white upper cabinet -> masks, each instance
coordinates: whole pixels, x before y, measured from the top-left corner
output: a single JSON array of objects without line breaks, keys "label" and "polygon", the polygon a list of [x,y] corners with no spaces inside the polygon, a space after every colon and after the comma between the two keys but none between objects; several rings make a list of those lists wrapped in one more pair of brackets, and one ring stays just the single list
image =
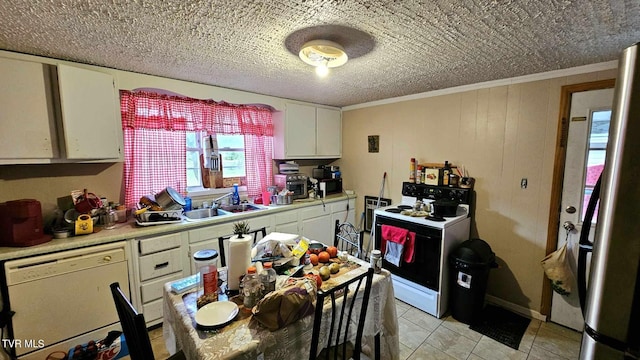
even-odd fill
[{"label": "white upper cabinet", "polygon": [[342,146],[342,130],[341,111],[333,109],[321,108],[316,108],[316,155],[324,157],[338,158],[341,157],[342,151],[341,144]]},{"label": "white upper cabinet", "polygon": [[0,164],[49,163],[95,161],[123,161],[123,140],[120,117],[118,95],[112,75],[96,71],[61,64],[55,65],[10,58],[0,58]]},{"label": "white upper cabinet", "polygon": [[287,102],[284,114],[274,115],[274,127],[275,131],[274,142],[274,158],[279,159],[341,158],[341,143],[342,123],[340,110]]},{"label": "white upper cabinet", "polygon": [[51,98],[50,66],[39,63],[19,60],[0,58],[0,161],[8,161],[27,158],[38,159],[47,159],[59,157],[55,121],[54,108]]},{"label": "white upper cabinet", "polygon": [[87,160],[92,159],[119,159],[122,155],[122,133],[119,112],[119,103],[113,76],[105,73],[64,65],[57,65],[60,97],[60,109],[62,114],[64,135],[65,153],[67,159]]}]

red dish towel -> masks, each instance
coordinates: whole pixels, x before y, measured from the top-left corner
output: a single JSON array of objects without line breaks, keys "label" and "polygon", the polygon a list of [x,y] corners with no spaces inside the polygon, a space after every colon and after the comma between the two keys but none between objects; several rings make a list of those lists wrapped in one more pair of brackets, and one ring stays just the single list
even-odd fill
[{"label": "red dish towel", "polygon": [[403,260],[408,263],[412,263],[414,260],[415,236],[415,232],[411,232],[406,229],[388,225],[381,225],[381,251],[383,255],[386,250],[386,241],[391,241],[403,245]]}]

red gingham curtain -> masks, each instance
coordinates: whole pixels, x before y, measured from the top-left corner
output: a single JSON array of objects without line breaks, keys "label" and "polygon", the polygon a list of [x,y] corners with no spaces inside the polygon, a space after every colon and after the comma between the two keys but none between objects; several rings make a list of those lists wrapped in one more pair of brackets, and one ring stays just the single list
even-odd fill
[{"label": "red gingham curtain", "polygon": [[272,181],[273,120],[271,110],[266,107],[247,105],[238,105],[210,100],[202,100],[145,91],[133,91],[120,90],[121,100],[122,123],[125,140],[125,159],[123,180],[125,192],[125,203],[129,206],[135,205],[141,196],[160,191],[169,185],[182,194],[186,194],[186,155],[185,132],[204,131],[208,134],[244,134],[245,140],[247,191],[249,196],[258,196]]}]

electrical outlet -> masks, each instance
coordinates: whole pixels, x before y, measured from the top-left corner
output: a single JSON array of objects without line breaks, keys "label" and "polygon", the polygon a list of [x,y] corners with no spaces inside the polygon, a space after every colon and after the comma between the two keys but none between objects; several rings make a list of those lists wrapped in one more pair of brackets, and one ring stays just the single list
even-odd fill
[{"label": "electrical outlet", "polygon": [[526,189],[528,184],[528,182],[527,178],[522,178],[521,181],[520,185],[522,189]]}]

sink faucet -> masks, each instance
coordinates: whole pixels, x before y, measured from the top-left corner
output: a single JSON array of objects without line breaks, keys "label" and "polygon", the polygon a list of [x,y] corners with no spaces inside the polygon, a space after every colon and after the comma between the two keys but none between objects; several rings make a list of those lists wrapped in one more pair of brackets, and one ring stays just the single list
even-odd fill
[{"label": "sink faucet", "polygon": [[213,200],[212,205],[219,204],[221,204],[221,201],[225,199],[226,198],[231,198],[229,197],[233,196],[233,192],[231,192],[224,195]]}]

